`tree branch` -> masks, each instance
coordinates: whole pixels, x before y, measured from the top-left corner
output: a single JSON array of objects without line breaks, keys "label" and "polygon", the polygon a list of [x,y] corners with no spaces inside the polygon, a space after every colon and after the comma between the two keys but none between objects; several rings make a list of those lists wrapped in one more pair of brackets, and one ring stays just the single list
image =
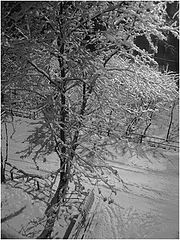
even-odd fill
[{"label": "tree branch", "polygon": [[82,22],[80,23],[72,30],[71,31],[68,35],[68,36],[77,29],[88,21],[92,20],[104,14],[105,13],[112,11],[121,6],[123,2],[121,2],[115,5],[116,6],[111,6],[101,12],[99,12],[95,14],[90,18],[86,19]]},{"label": "tree branch", "polygon": [[114,50],[110,55],[105,58],[104,67],[105,67],[108,61],[117,53],[118,53],[119,49],[120,51],[120,46],[119,48]]},{"label": "tree branch", "polygon": [[44,177],[40,176],[35,174],[27,173],[23,170],[19,169],[15,166],[9,163],[6,164],[8,165],[14,169],[15,169],[19,172],[24,174],[25,175],[30,177],[44,179]]},{"label": "tree branch", "polygon": [[51,83],[57,87],[59,87],[59,85],[51,79],[51,78],[43,69],[39,68],[36,64],[32,62],[28,59],[28,61],[27,59],[28,63],[30,63],[34,68],[48,79],[50,83]]},{"label": "tree branch", "polygon": [[110,69],[110,68],[105,70],[110,71],[117,71],[121,72],[124,71],[128,71],[134,74],[135,72],[127,68],[114,68]]}]

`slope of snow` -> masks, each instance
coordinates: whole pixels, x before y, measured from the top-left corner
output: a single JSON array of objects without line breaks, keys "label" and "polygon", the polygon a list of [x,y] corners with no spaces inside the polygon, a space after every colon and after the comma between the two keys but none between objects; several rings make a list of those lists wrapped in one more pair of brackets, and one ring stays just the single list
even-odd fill
[{"label": "slope of snow", "polygon": [[[117,170],[120,176],[126,183],[127,189],[122,189],[122,185],[114,179],[114,175],[110,176],[111,180],[116,186],[117,195],[112,195],[106,186],[101,185],[102,194],[98,194],[95,190],[96,200],[90,215],[94,218],[89,229],[85,234],[84,238],[88,239],[93,238],[159,238],[163,239],[168,238],[178,238],[179,221],[178,216],[179,211],[178,204],[179,198],[178,193],[179,183],[178,179],[179,175],[178,171],[179,167],[178,153],[163,150],[152,153],[148,153],[146,158],[135,155],[131,156],[128,152],[124,155],[120,152],[116,152],[116,158],[112,161],[109,160],[109,164],[113,165]],[[46,203],[35,198],[28,194],[28,190],[22,189],[16,182],[1,185],[2,225],[5,224],[11,228],[22,234],[30,236],[31,238],[36,237],[43,227],[43,223],[39,224],[39,220],[43,221],[43,214],[46,207]],[[56,170],[59,166],[58,157],[54,154],[45,157],[46,161],[39,157],[38,162],[40,170],[37,170],[35,165],[30,157],[23,159],[15,152],[23,150],[27,145],[23,142],[33,129],[29,124],[33,120],[23,120],[16,118],[15,125],[16,131],[9,141],[10,145],[9,154],[9,162],[16,166],[29,172],[44,175]],[[68,226],[69,222],[56,222],[55,229],[56,237],[62,237]],[[10,136],[13,132],[13,127],[9,124],[8,129]],[[110,196],[104,203],[103,196]],[[109,199],[113,199],[114,203],[108,204]],[[39,193],[33,190],[37,197]],[[24,186],[25,182],[20,184]]]}]

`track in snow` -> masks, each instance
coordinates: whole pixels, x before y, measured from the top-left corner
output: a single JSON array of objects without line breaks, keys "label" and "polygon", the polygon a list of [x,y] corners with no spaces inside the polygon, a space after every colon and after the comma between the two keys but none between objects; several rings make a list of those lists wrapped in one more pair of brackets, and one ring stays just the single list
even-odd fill
[{"label": "track in snow", "polygon": [[[84,238],[110,238],[108,239],[125,238],[178,238],[178,173],[177,175],[178,167],[178,154],[170,156],[174,159],[177,168],[175,173],[173,166],[168,165],[168,169],[166,161],[166,170],[158,171],[153,171],[127,166],[120,164],[120,168],[117,167],[119,174],[127,183],[129,192],[124,192],[120,189],[114,197],[114,204],[109,204],[106,202],[101,201],[96,211],[93,223],[89,231]],[[104,194],[109,192],[106,187],[102,187]]]}]

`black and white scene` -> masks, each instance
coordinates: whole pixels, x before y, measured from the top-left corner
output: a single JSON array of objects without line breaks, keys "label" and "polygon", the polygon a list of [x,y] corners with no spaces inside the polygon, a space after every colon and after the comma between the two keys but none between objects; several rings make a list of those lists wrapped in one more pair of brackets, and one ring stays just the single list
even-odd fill
[{"label": "black and white scene", "polygon": [[179,1],[60,1],[1,1],[1,239],[179,239]]}]

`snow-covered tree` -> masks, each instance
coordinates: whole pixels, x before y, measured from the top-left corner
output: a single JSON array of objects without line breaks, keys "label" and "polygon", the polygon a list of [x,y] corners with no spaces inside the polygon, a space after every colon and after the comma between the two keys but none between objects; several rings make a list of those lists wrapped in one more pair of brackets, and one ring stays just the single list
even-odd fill
[{"label": "snow-covered tree", "polygon": [[[55,217],[59,210],[60,203],[65,201],[69,183],[73,181],[80,192],[83,186],[83,179],[88,179],[93,184],[103,181],[113,192],[113,186],[108,181],[108,172],[113,172],[123,185],[123,181],[114,169],[106,163],[107,157],[113,157],[109,149],[109,145],[123,142],[128,129],[135,118],[137,128],[149,118],[151,113],[157,110],[166,102],[176,97],[176,87],[174,74],[159,73],[157,64],[153,58],[153,54],[158,50],[151,38],[155,36],[162,40],[166,39],[166,32],[170,31],[177,36],[177,26],[168,26],[165,19],[166,11],[166,2],[132,2],[127,1],[117,2],[81,2],[58,1],[54,2],[2,2],[2,37],[3,63],[3,73],[2,86],[5,95],[10,91],[15,90],[19,92],[21,102],[25,103],[20,108],[35,109],[41,113],[41,128],[27,139],[31,146],[26,152],[25,156],[32,153],[33,149],[37,148],[34,160],[40,155],[55,151],[59,157],[60,162],[59,166],[60,178],[59,184],[46,212],[48,219],[45,229],[39,238],[46,238],[51,234]],[[137,47],[135,43],[136,36],[144,35],[148,40],[151,50],[151,54]],[[55,214],[52,214],[51,209],[55,209]]]}]

